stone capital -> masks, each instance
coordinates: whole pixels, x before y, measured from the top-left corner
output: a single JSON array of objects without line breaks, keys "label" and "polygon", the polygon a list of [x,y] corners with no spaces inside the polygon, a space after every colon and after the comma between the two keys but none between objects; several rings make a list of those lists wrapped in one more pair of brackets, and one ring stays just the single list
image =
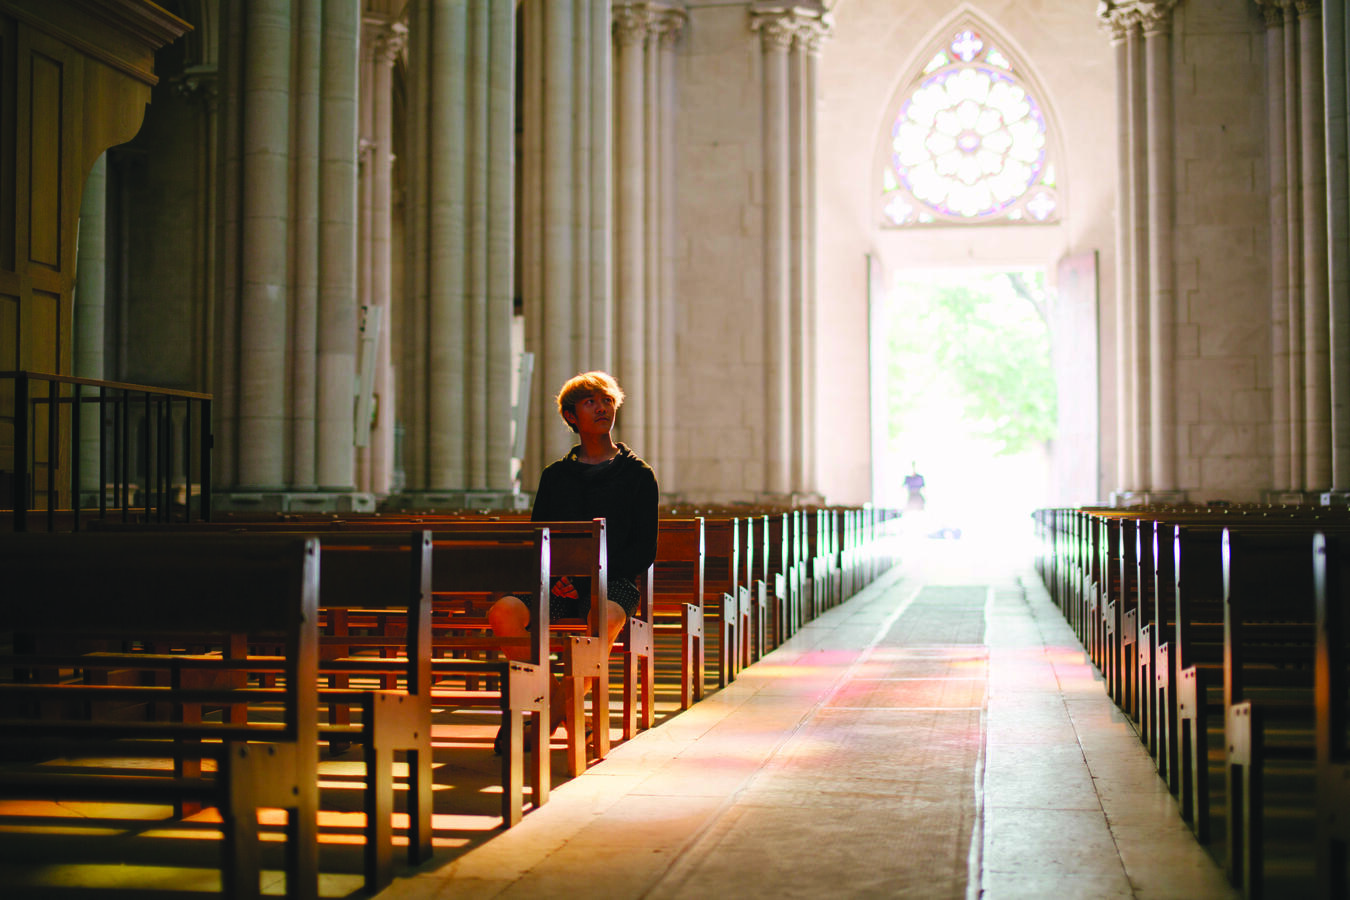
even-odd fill
[{"label": "stone capital", "polygon": [[613,10],[613,32],[616,44],[621,47],[642,46],[649,34],[654,33],[657,21],[653,11],[648,3],[628,3],[621,5],[616,5]]},{"label": "stone capital", "polygon": [[662,47],[666,49],[672,48],[678,39],[687,21],[687,12],[682,8],[672,8],[664,8],[655,13],[652,29],[657,36]]},{"label": "stone capital", "polygon": [[392,66],[404,51],[407,45],[408,27],[400,22],[392,22],[379,28],[376,32],[372,44],[374,59],[388,66]]},{"label": "stone capital", "polygon": [[1171,13],[1180,0],[1098,0],[1097,16],[1114,41],[1124,39],[1131,28],[1138,28],[1151,35],[1166,33],[1171,29]]},{"label": "stone capital", "polygon": [[1278,27],[1284,24],[1286,16],[1286,11],[1291,5],[1290,0],[1255,0],[1261,11],[1268,28]]},{"label": "stone capital", "polygon": [[1294,0],[1294,5],[1300,17],[1311,17],[1320,15],[1321,11],[1321,0]]},{"label": "stone capital", "polygon": [[830,24],[828,16],[821,4],[814,2],[790,3],[779,3],[761,1],[752,6],[750,13],[750,29],[760,33],[764,49],[787,52],[795,44],[811,53],[818,52],[821,41],[828,32]]},{"label": "stone capital", "polygon": [[176,94],[194,104],[202,107],[208,112],[215,111],[218,98],[218,72],[216,66],[194,66],[186,69],[178,76],[172,79],[173,89]]}]

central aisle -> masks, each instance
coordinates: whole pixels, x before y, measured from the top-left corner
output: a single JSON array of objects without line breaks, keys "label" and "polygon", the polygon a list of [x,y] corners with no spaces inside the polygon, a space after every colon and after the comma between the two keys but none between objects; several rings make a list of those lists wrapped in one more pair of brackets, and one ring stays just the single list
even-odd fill
[{"label": "central aisle", "polygon": [[380,898],[436,898],[973,897],[1232,897],[1219,869],[1192,839],[1132,729],[1107,697],[1073,636],[1022,559],[1003,561],[967,541],[926,541],[909,548],[903,563],[847,603],[823,615],[725,689],[622,746],[586,773],[555,788],[549,803],[512,828],[440,868],[399,879]]}]

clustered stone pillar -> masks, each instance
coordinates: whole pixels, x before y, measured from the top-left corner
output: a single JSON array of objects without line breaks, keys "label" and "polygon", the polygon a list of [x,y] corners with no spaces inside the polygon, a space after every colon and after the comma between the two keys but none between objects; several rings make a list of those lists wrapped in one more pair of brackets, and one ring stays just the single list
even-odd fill
[{"label": "clustered stone pillar", "polygon": [[368,19],[363,37],[361,194],[360,265],[360,303],[367,308],[379,309],[382,321],[375,352],[373,390],[375,400],[374,417],[368,445],[358,451],[358,482],[361,489],[383,497],[390,493],[393,466],[395,382],[391,358],[391,315],[392,267],[391,248],[393,147],[392,143],[393,105],[392,76],[394,64],[406,48],[407,27],[400,23]]},{"label": "clustered stone pillar", "polygon": [[751,10],[751,28],[760,33],[763,58],[763,257],[765,350],[764,493],[774,497],[807,494],[815,490],[814,452],[814,307],[815,199],[814,194],[815,58],[827,25],[820,3],[765,5]]},{"label": "clustered stone pillar", "polygon": [[1102,15],[1115,45],[1118,92],[1119,157],[1117,236],[1117,493],[1129,499],[1173,500],[1178,495],[1175,379],[1176,375],[1173,198],[1175,151],[1172,136],[1171,10],[1176,0],[1149,0],[1122,5],[1105,3]]},{"label": "clustered stone pillar", "polygon": [[227,8],[222,86],[222,196],[231,199],[221,211],[221,287],[217,323],[217,484],[227,492],[353,491],[354,485],[353,416],[356,337],[356,173],[359,0],[262,0]]},{"label": "clustered stone pillar", "polygon": [[[1332,408],[1338,392],[1333,377],[1345,368],[1333,356],[1333,328],[1345,300],[1330,292],[1328,233],[1328,155],[1337,151],[1325,141],[1329,115],[1324,103],[1324,80],[1343,83],[1344,73],[1333,75],[1324,73],[1322,23],[1317,3],[1306,0],[1259,0],[1267,22],[1266,42],[1271,243],[1274,424],[1272,488],[1277,492],[1317,493],[1341,483],[1334,475],[1334,434],[1350,427],[1337,421]],[[1350,459],[1345,460],[1345,475],[1350,476]]]},{"label": "clustered stone pillar", "polygon": [[510,345],[513,276],[514,138],[514,2],[499,0],[467,4],[453,0],[433,0],[413,5],[409,27],[409,126],[406,290],[407,302],[398,337],[401,381],[414,387],[400,392],[400,417],[407,425],[407,486],[410,492],[509,492],[511,488],[511,380],[514,369]]},{"label": "clustered stone pillar", "polygon": [[222,74],[224,197],[229,199],[222,211],[222,283],[218,337],[221,348],[214,415],[216,419],[215,482],[223,489],[281,490],[286,486],[285,457],[288,308],[287,255],[289,216],[288,193],[291,96],[291,4],[285,0],[263,0],[229,9]]},{"label": "clustered stone pillar", "polygon": [[[542,467],[567,451],[573,437],[558,418],[554,398],[563,381],[583,370],[614,369],[615,315],[612,263],[611,130],[611,8],[608,0],[526,0],[522,5],[523,26],[521,264],[521,292],[525,316],[525,347],[535,358],[523,487],[531,490]],[[620,419],[620,437],[629,441],[641,409],[635,402]],[[634,383],[618,372],[626,390],[634,394]]]},{"label": "clustered stone pillar", "polygon": [[1328,220],[1328,301],[1330,313],[1329,341],[1331,376],[1330,391],[1332,439],[1332,489],[1339,494],[1350,493],[1350,251],[1344,239],[1350,231],[1350,95],[1346,90],[1350,60],[1350,21],[1347,17],[1343,0],[1326,3],[1323,15],[1323,56],[1325,95]]},{"label": "clustered stone pillar", "polygon": [[614,351],[615,372],[629,397],[617,431],[656,469],[663,492],[670,493],[676,489],[674,450],[676,415],[674,389],[676,324],[674,288],[674,168],[675,45],[686,18],[683,2],[652,2],[621,3],[614,6],[615,128],[615,175],[616,179]]}]

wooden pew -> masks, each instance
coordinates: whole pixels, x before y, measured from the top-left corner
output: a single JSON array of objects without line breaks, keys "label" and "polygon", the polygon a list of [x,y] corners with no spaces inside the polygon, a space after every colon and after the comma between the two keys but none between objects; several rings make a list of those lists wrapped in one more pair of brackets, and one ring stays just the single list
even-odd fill
[{"label": "wooden pew", "polygon": [[[507,732],[506,751],[502,756],[502,823],[510,828],[521,820],[525,773],[523,768],[524,724],[527,715],[531,725],[531,766],[529,774],[536,809],[547,802],[551,785],[548,724],[550,714],[548,677],[551,540],[549,528],[536,528],[480,538],[457,535],[442,537],[433,531],[433,652],[433,704],[438,707],[498,709]],[[519,661],[496,657],[496,652],[512,641],[487,634],[486,607],[491,600],[508,592],[525,601],[535,627],[527,637],[513,640],[526,650],[527,659]],[[487,678],[497,683],[496,692],[478,687]],[[492,658],[441,654],[467,652],[487,653]]]},{"label": "wooden pew", "polygon": [[[433,534],[437,546],[457,541],[525,540],[530,534],[546,528],[550,536],[550,578],[567,576],[588,578],[591,591],[589,619],[550,623],[548,647],[558,655],[568,706],[564,714],[568,731],[568,772],[575,776],[586,769],[586,753],[584,701],[587,683],[592,688],[591,745],[596,759],[603,759],[609,753],[609,665],[607,592],[608,564],[605,521],[533,523],[528,521],[500,522],[465,519],[461,521],[437,520]],[[505,586],[520,581],[508,568],[498,573],[498,593],[510,590]],[[625,686],[625,705],[633,705],[636,684]],[[633,629],[650,628],[649,624],[639,615]]]},{"label": "wooden pew", "polygon": [[[365,762],[365,816],[364,873],[366,890],[377,893],[392,881],[394,778],[395,753],[405,753],[407,769],[408,863],[415,866],[431,857],[432,769],[431,716],[431,540],[429,531],[404,534],[325,535],[321,540],[322,570],[319,614],[326,626],[320,640],[319,676],[332,684],[319,695],[331,710],[328,723],[320,726],[319,737],[333,746],[350,742],[361,745]],[[354,689],[348,684],[351,677],[387,678],[386,689]],[[359,636],[351,628],[359,620],[378,620],[381,626]],[[204,535],[215,544],[240,537]],[[391,637],[379,637],[386,620],[393,625]],[[353,707],[361,711],[357,723],[344,713]]]},{"label": "wooden pew", "polygon": [[750,603],[752,642],[757,660],[782,643],[774,628],[773,608],[769,600],[772,577],[767,568],[769,532],[767,514],[753,514],[744,517],[746,538],[742,545],[745,552],[745,577]]},{"label": "wooden pew", "polygon": [[[1267,891],[1266,862],[1271,840],[1283,844],[1280,856],[1286,888],[1277,893],[1288,895],[1288,878],[1296,878],[1301,863],[1310,882],[1314,861],[1309,850],[1314,826],[1315,747],[1314,664],[1316,642],[1312,530],[1295,528],[1270,534],[1224,529],[1221,546],[1224,600],[1224,708],[1226,712],[1227,873],[1248,897],[1260,897]],[[1278,828],[1268,814],[1278,807]],[[1279,799],[1270,791],[1279,786]]]},{"label": "wooden pew", "polygon": [[653,628],[659,634],[664,632],[675,637],[680,647],[680,709],[686,709],[704,696],[705,635],[704,616],[704,520],[700,517],[689,518],[665,518],[659,521],[656,559],[653,565],[652,594]]},{"label": "wooden pew", "polygon": [[1314,536],[1313,569],[1316,628],[1316,642],[1314,680],[1316,723],[1316,896],[1325,900],[1350,896],[1350,764],[1350,634],[1347,630],[1346,608],[1350,600],[1350,537],[1320,533]]},{"label": "wooden pew", "polygon": [[[24,799],[78,799],[149,803],[197,802],[218,808],[224,821],[221,871],[225,896],[260,897],[260,857],[257,810],[269,806],[286,810],[286,887],[288,896],[313,899],[318,893],[317,799],[318,724],[317,705],[319,546],[313,539],[240,541],[217,545],[170,535],[10,534],[0,536],[0,565],[7,587],[0,595],[2,619],[17,636],[133,642],[188,634],[216,649],[208,654],[105,654],[101,657],[5,661],[18,674],[42,668],[159,671],[168,685],[9,682],[0,686],[6,717],[0,724],[0,744],[11,758],[41,759],[70,754],[105,757],[169,757],[178,768],[184,755],[217,755],[215,777],[115,772],[91,775],[9,767],[0,773],[0,796]],[[256,660],[230,658],[246,638],[282,646],[283,687],[272,690],[180,687],[197,671],[227,686],[240,665],[250,668]],[[126,714],[129,708],[168,705],[179,712],[195,704],[269,706],[277,721],[266,724],[134,720]],[[40,708],[40,718],[16,716],[24,706]]]},{"label": "wooden pew", "polygon": [[[608,756],[610,739],[608,725],[610,713],[608,659],[603,650],[607,633],[599,598],[607,596],[605,583],[593,577],[597,558],[607,559],[601,547],[607,538],[597,532],[601,518],[590,522],[532,522],[528,511],[503,510],[486,513],[468,511],[428,514],[380,514],[319,519],[331,528],[364,530],[415,527],[432,529],[436,534],[468,534],[485,529],[551,527],[553,577],[582,576],[592,580],[591,617],[587,620],[553,622],[553,628],[558,634],[552,645],[572,700],[567,713],[569,773],[575,775],[585,768],[586,749],[582,729],[573,722],[584,702],[584,683],[592,683],[591,746],[596,760]],[[650,610],[641,604],[637,615],[628,618],[612,650],[620,656],[623,705],[623,736],[629,740],[640,728],[650,728],[654,720],[652,673],[655,667]],[[308,517],[287,524],[302,528]]]},{"label": "wooden pew", "polygon": [[719,516],[705,516],[704,521],[704,562],[703,607],[705,619],[716,618],[719,632],[718,653],[718,686],[725,687],[733,681],[742,667],[744,660],[742,615],[740,606],[739,575],[740,550],[738,520]]}]

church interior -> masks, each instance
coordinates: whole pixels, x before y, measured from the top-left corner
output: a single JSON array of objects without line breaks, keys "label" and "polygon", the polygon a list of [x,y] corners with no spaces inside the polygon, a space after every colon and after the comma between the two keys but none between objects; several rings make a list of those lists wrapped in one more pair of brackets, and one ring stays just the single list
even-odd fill
[{"label": "church interior", "polygon": [[[1350,282],[1350,21],[1340,0],[183,0],[0,0],[0,885],[19,898],[252,896],[430,898],[743,896],[1205,898],[1350,895],[1350,638],[1339,594],[1350,578]],[[588,444],[557,392],[581,372],[611,372],[624,391],[603,431],[651,466],[659,491],[654,557],[635,578],[637,606],[620,610],[611,552],[628,534],[603,517],[531,521],[542,472]],[[490,611],[508,595],[549,626],[502,638]],[[552,611],[560,578],[582,585],[580,614]]]}]

